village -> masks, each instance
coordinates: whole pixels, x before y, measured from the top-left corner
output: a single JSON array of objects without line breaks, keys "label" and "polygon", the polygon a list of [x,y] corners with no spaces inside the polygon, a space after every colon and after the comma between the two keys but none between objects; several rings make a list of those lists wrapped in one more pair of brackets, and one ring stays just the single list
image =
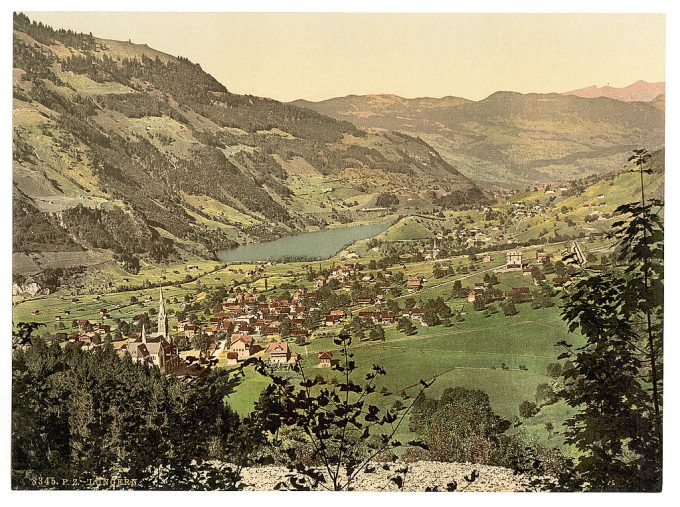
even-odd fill
[{"label": "village", "polygon": [[[102,307],[99,321],[75,318],[72,323],[78,330],[70,334],[59,332],[54,338],[85,348],[101,346],[109,340],[122,354],[129,353],[134,361],[157,366],[163,374],[196,376],[213,366],[233,368],[253,357],[264,359],[272,368],[289,369],[303,356],[310,358],[306,345],[317,337],[343,329],[359,333],[360,339],[385,340],[384,327],[395,327],[408,335],[420,328],[447,322],[451,319],[462,321],[467,310],[488,310],[490,304],[507,302],[511,305],[530,302],[537,297],[549,274],[553,286],[559,286],[568,279],[571,268],[539,248],[529,257],[520,248],[504,251],[504,261],[498,266],[498,253],[486,253],[476,258],[484,277],[465,288],[460,280],[471,276],[466,267],[448,271],[436,261],[437,252],[435,239],[431,262],[435,262],[431,279],[422,274],[405,275],[403,269],[395,268],[369,270],[359,262],[347,262],[317,273],[307,266],[308,287],[300,287],[281,295],[270,295],[233,284],[216,289],[218,310],[209,313],[197,303],[185,302],[173,313],[178,322],[170,328],[167,304],[162,288],[159,289],[157,308],[152,306],[147,313],[134,315],[129,323],[120,319],[111,319],[110,310]],[[433,301],[421,297],[434,282],[450,291],[449,304],[437,301],[439,308],[433,311]],[[523,286],[510,288],[504,291],[498,289],[499,278],[505,275],[520,275],[527,280]],[[313,361],[318,368],[331,368],[334,350],[321,350],[314,353]],[[580,243],[573,241],[570,249],[579,265],[586,262]],[[248,270],[248,275],[263,275],[265,266]],[[147,296],[143,302],[155,306],[152,296]]]}]

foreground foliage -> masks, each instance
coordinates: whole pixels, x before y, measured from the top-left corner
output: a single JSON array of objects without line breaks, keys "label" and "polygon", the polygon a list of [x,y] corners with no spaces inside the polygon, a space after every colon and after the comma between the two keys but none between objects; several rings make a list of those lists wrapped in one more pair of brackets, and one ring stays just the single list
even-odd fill
[{"label": "foreground foliage", "polygon": [[[298,365],[294,368],[295,375],[299,377],[299,385],[295,385],[292,378],[275,373],[263,361],[257,364],[258,371],[269,378],[272,383],[263,394],[256,408],[256,417],[262,421],[272,452],[290,471],[287,482],[277,485],[277,489],[309,489],[352,490],[358,473],[370,473],[373,469],[373,462],[391,458],[390,452],[403,444],[394,437],[414,403],[405,406],[399,399],[386,411],[371,402],[371,398],[376,395],[375,380],[386,373],[382,367],[374,365],[362,383],[354,380],[357,366],[349,349],[352,341],[350,334],[343,332],[334,341],[341,349],[341,358],[331,367],[341,378],[331,388],[331,381],[319,376],[312,379],[307,377],[302,367]],[[407,468],[398,469],[391,480],[401,488]],[[431,383],[421,381],[416,401]],[[408,445],[427,448],[426,443],[412,440]],[[390,396],[383,392],[381,396]]]},{"label": "foreground foliage", "polygon": [[152,489],[233,489],[237,487],[238,467],[218,466],[209,460],[239,456],[248,438],[240,420],[222,400],[236,382],[223,372],[212,372],[204,378],[189,381],[162,375],[156,369],[133,363],[129,356],[121,359],[109,344],[88,352],[69,346],[62,348],[56,343],[47,343],[40,338],[33,338],[28,346],[25,340],[16,340],[17,347],[13,355],[12,384],[12,486],[16,489],[48,488],[63,489],[108,489],[114,487]]},{"label": "foreground foliage", "polygon": [[614,224],[613,237],[617,239],[618,261],[623,265],[596,271],[584,269],[580,277],[569,285],[564,299],[563,316],[572,331],[579,330],[587,340],[583,346],[575,348],[565,342],[560,343],[567,351],[561,356],[573,362],[573,368],[564,373],[564,385],[558,395],[577,411],[566,423],[565,439],[582,453],[574,467],[560,481],[563,488],[599,491],[657,491],[661,490],[662,428],[662,380],[663,268],[663,227],[660,215],[663,203],[655,200],[645,201],[644,174],[650,173],[647,164],[649,156],[645,150],[635,150],[631,159],[640,175],[641,201],[620,206],[616,212],[622,219]]}]

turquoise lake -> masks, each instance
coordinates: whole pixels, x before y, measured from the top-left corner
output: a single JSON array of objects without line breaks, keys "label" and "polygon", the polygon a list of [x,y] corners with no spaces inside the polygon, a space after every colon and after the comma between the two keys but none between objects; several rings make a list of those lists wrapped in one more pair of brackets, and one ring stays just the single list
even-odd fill
[{"label": "turquoise lake", "polygon": [[357,241],[375,236],[388,228],[391,224],[386,222],[351,226],[301,233],[297,235],[266,242],[243,245],[233,249],[217,251],[218,258],[223,262],[231,262],[274,261],[295,257],[302,257],[310,259],[325,259],[331,257],[347,246]]}]

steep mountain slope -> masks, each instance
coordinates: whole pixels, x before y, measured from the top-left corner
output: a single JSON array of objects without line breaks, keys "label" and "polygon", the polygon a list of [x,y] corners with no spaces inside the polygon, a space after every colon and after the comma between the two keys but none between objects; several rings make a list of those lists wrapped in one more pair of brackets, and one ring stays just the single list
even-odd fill
[{"label": "steep mountain slope", "polygon": [[[14,140],[15,251],[106,249],[122,256],[145,254],[158,261],[176,254],[178,248],[206,257],[218,249],[249,241],[289,234],[301,230],[366,219],[363,208],[370,207],[382,192],[419,197],[446,195],[452,205],[481,200],[481,191],[440,157],[434,149],[422,141],[402,134],[368,134],[347,122],[338,121],[306,109],[262,98],[232,94],[211,76],[186,59],[172,57],[142,45],[101,39],[32,23],[20,13],[14,17]],[[41,231],[33,231],[31,221],[15,219],[35,215]]]},{"label": "steep mountain slope", "polygon": [[641,80],[639,80],[628,86],[619,88],[608,86],[599,87],[595,85],[588,87],[565,92],[564,95],[572,95],[587,98],[605,97],[627,102],[634,101],[641,101],[648,102],[665,93],[665,82],[659,82],[651,83]]},{"label": "steep mountain slope", "polygon": [[475,181],[509,187],[522,187],[531,183],[580,178],[591,174],[608,172],[622,166],[630,149],[643,146],[653,150],[663,146],[664,122],[663,109],[651,104],[636,102],[627,103],[606,98],[587,99],[561,94],[523,94],[508,92],[497,92],[483,100],[476,102],[448,97],[440,99],[404,99],[392,96],[351,96],[318,102],[298,101],[294,103],[340,119],[350,121],[359,127],[379,132],[383,129],[396,130],[420,137],[435,148],[445,159],[462,173]]}]

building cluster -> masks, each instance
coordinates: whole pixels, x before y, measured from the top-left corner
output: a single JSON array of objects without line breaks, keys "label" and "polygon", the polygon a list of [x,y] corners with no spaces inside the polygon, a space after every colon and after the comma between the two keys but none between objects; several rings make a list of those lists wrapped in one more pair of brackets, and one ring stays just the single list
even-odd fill
[{"label": "building cluster", "polygon": [[374,324],[389,325],[394,323],[397,317],[394,312],[390,311],[385,311],[378,310],[374,311],[360,311],[357,316],[361,319],[371,320]]},{"label": "building cluster", "polygon": [[488,246],[494,243],[494,239],[486,233],[476,228],[472,228],[470,229],[464,229],[458,233],[458,238],[467,248],[480,248]]},{"label": "building cluster", "polygon": [[540,204],[534,204],[527,202],[522,201],[518,201],[513,203],[513,209],[510,211],[509,215],[511,219],[517,220],[537,215],[545,211],[545,207]]},{"label": "building cluster", "polygon": [[[519,272],[526,276],[533,276],[535,285],[546,279],[543,274],[536,271],[535,267],[542,267],[551,261],[550,255],[542,251],[537,251],[534,259],[526,259],[520,249],[511,250],[506,253],[506,264],[494,270],[497,272]],[[538,275],[539,279],[536,278]]]},{"label": "building cluster", "polygon": [[177,329],[180,333],[184,333],[185,337],[191,339],[198,331],[208,336],[213,336],[221,332],[229,334],[248,334],[262,337],[281,334],[282,324],[286,319],[289,323],[290,336],[309,336],[303,315],[307,308],[306,300],[316,293],[298,290],[288,299],[273,297],[265,302],[258,302],[256,293],[238,293],[229,297],[223,302],[222,311],[218,312],[211,317],[208,325],[201,328],[186,321],[178,323]]}]

